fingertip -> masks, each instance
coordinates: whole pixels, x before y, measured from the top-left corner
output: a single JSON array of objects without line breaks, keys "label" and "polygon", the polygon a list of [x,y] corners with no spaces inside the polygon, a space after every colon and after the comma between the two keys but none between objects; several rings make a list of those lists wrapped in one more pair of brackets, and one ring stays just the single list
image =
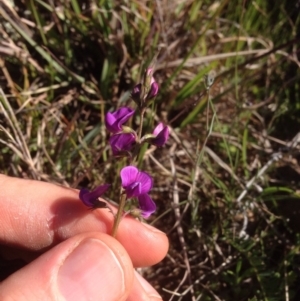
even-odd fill
[{"label": "fingertip", "polygon": [[149,225],[145,223],[142,223],[134,219],[129,217],[122,224],[122,221],[118,231],[117,238],[125,248],[130,255],[132,259],[133,264],[135,267],[146,266],[150,266],[155,264],[161,261],[166,255],[168,251],[169,247],[169,242],[168,238],[165,233],[160,231],[156,228]]},{"label": "fingertip", "polygon": [[113,238],[105,234],[91,232],[78,235],[63,242],[47,252],[31,263],[8,278],[1,284],[0,297],[9,297],[16,300],[57,300],[98,300],[117,301],[126,299],[132,287],[134,277],[132,263],[124,248]]},{"label": "fingertip", "polygon": [[131,262],[122,246],[115,240],[106,235],[101,235],[101,239],[92,237],[87,238],[80,242],[80,243],[65,260],[62,266],[59,270],[57,279],[59,289],[66,300],[92,300],[100,297],[104,300],[123,300],[128,294],[129,288],[132,284],[132,272],[133,268]]}]

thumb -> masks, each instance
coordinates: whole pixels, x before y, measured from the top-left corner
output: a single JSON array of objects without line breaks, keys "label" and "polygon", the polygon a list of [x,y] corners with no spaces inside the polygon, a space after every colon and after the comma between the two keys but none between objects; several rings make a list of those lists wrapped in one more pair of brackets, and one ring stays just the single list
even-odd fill
[{"label": "thumb", "polygon": [[48,251],[32,262],[9,277],[0,284],[0,300],[37,301],[43,300],[45,301],[94,300],[117,301],[126,300],[133,284],[133,269],[131,261],[124,248],[113,238],[105,234],[93,232],[88,232],[73,237],[61,243]]}]

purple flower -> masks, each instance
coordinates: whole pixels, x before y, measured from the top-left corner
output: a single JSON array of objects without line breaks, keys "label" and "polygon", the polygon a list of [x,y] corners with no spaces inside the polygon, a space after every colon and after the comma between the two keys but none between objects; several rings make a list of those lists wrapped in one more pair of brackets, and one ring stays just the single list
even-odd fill
[{"label": "purple flower", "polygon": [[151,67],[146,70],[146,79],[147,77],[146,83],[147,81],[150,87],[149,91],[147,91],[147,94],[146,99],[148,100],[155,97],[158,93],[159,88],[158,84],[155,80],[153,76],[154,69],[155,68]]},{"label": "purple flower", "polygon": [[[154,82],[150,81],[152,82],[150,88],[150,90],[147,95],[147,99],[151,99],[155,97],[158,93],[159,87],[157,82],[153,81]],[[154,78],[153,79],[154,81]]]},{"label": "purple flower", "polygon": [[116,134],[111,136],[109,140],[110,145],[114,156],[120,155],[125,153],[126,154],[130,151],[135,143],[136,139],[134,134],[132,133],[123,133],[119,134]]},{"label": "purple flower", "polygon": [[137,197],[139,204],[139,206],[142,212],[142,216],[146,218],[150,216],[156,209],[156,205],[147,193],[149,192],[153,185],[153,180],[151,176],[147,173],[139,170],[134,166],[127,166],[122,169],[120,173],[122,184],[122,186],[125,190],[126,194],[128,198]]},{"label": "purple flower", "polygon": [[[100,197],[107,191],[110,186],[109,184],[105,184],[97,187],[92,191],[87,190],[89,189],[83,188],[81,189],[79,193],[79,197],[80,199],[84,204],[85,205],[91,208],[95,208],[99,207],[104,208],[106,207],[106,203],[100,201],[97,199]],[[102,204],[103,203],[105,204],[105,206]]]},{"label": "purple flower", "polygon": [[169,137],[169,130],[168,126],[164,126],[163,123],[159,123],[155,128],[153,132],[153,135],[157,137],[151,139],[151,143],[159,147],[163,146],[167,141]]},{"label": "purple flower", "polygon": [[113,133],[117,133],[121,131],[122,131],[122,125],[126,122],[127,122],[130,117],[131,117],[135,112],[136,111],[128,107],[122,107],[116,111],[112,113],[108,112],[105,116],[105,122],[107,130]]},{"label": "purple flower", "polygon": [[153,186],[153,182],[152,178],[148,173],[140,171],[134,166],[126,166],[121,170],[120,174],[122,182],[122,186],[125,190],[128,198],[133,197],[137,197],[142,194],[148,193],[152,187]]}]

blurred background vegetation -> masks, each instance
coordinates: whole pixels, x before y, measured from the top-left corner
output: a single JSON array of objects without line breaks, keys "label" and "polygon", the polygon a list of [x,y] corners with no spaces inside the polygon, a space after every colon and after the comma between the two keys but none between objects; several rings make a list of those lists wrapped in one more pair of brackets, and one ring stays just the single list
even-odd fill
[{"label": "blurred background vegetation", "polygon": [[[105,112],[129,104],[130,91],[150,62],[156,57],[155,77],[160,86],[160,92],[152,108],[148,113],[147,126],[160,120],[170,125],[171,137],[166,147],[159,149],[153,147],[145,151],[139,166],[154,176],[155,184],[152,195],[158,206],[158,213],[149,222],[167,233],[170,240],[170,252],[161,264],[139,270],[167,300],[300,300],[300,192],[299,188],[300,98],[299,86],[300,74],[299,50],[300,40],[300,1],[257,1],[159,0],[154,1],[98,0],[2,0],[0,4],[0,172],[8,175],[52,182],[78,188],[83,186],[91,188],[104,182],[112,182],[117,189],[120,180],[114,177],[123,163],[111,157],[103,122]],[[207,73],[211,80],[214,73],[214,84],[207,86],[204,79]]]}]

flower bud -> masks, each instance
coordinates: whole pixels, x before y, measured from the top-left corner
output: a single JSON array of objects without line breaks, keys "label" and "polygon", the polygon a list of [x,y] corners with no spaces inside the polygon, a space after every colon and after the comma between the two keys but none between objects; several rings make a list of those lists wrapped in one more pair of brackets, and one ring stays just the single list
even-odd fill
[{"label": "flower bud", "polygon": [[131,95],[132,99],[139,105],[141,102],[142,86],[142,84],[140,83],[136,85],[133,89]]}]

